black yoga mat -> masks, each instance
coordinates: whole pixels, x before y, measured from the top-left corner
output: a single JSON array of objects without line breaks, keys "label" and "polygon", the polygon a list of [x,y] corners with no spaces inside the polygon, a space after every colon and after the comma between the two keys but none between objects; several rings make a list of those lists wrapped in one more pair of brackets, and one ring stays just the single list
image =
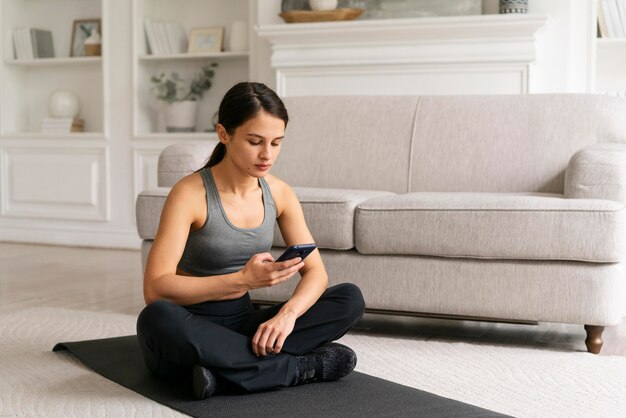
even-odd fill
[{"label": "black yoga mat", "polygon": [[499,417],[506,416],[491,411],[354,371],[338,381],[315,383],[250,394],[236,394],[232,393],[218,394],[206,400],[198,401],[194,399],[191,382],[169,381],[154,377],[145,367],[136,335],[86,341],[68,342],[56,344],[52,351],[68,350],[94,371],[115,382],[166,406],[195,417],[293,417],[297,416],[316,417]]}]

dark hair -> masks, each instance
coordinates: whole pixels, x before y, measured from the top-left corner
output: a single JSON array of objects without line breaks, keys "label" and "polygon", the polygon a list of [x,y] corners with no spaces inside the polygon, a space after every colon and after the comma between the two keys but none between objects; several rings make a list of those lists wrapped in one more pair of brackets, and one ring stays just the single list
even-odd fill
[{"label": "dark hair", "polygon": [[[223,98],[220,104],[218,114],[218,123],[224,126],[225,130],[229,135],[233,135],[234,131],[239,127],[255,116],[262,110],[283,120],[286,128],[288,121],[288,114],[283,102],[274,91],[264,84],[255,82],[240,82],[229,89]],[[212,167],[222,161],[226,154],[226,148],[224,144],[219,142],[214,149],[207,163],[203,168]]]}]

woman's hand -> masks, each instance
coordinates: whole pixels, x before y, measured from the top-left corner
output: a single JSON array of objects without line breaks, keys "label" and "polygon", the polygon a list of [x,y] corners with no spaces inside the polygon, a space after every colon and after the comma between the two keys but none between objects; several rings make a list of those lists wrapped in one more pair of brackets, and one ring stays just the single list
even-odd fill
[{"label": "woman's hand", "polygon": [[277,354],[281,351],[286,338],[290,335],[293,330],[297,317],[296,312],[282,311],[266,322],[262,323],[258,328],[252,340],[252,349],[256,356],[265,356],[269,354]]},{"label": "woman's hand", "polygon": [[299,257],[281,262],[275,262],[270,253],[261,253],[253,256],[246,264],[241,271],[243,279],[244,285],[247,289],[254,289],[274,286],[291,278],[298,270],[304,266],[304,262]]}]

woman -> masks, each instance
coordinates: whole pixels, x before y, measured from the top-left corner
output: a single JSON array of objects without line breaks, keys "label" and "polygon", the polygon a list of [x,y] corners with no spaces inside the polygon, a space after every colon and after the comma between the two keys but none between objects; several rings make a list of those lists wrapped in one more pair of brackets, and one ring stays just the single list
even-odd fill
[{"label": "woman", "polygon": [[[287,111],[277,94],[263,84],[246,82],[237,84],[228,91],[220,104],[217,131],[219,142],[205,167],[183,178],[172,188],[163,209],[158,230],[147,261],[144,279],[144,296],[147,305],[138,317],[137,332],[147,367],[158,376],[171,377],[192,375],[195,397],[202,399],[227,386],[251,392],[318,381],[336,380],[350,373],[356,365],[356,354],[348,347],[332,342],[345,334],[363,315],[364,303],[358,286],[346,283],[327,288],[328,278],[318,250],[311,253],[304,262],[298,258],[276,263],[269,252],[273,239],[274,223],[278,222],[284,241],[289,245],[314,242],[306,224],[300,204],[291,188],[284,182],[268,173],[279,154],[288,120]],[[273,286],[291,279],[299,270],[301,279],[289,301],[258,311],[253,307],[247,290]]]}]

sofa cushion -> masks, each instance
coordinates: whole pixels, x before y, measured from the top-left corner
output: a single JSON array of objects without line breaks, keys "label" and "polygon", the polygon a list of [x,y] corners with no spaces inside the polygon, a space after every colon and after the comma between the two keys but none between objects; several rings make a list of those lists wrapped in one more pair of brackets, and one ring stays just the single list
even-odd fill
[{"label": "sofa cushion", "polygon": [[170,187],[160,187],[141,192],[138,196],[136,202],[136,218],[137,228],[140,238],[150,240],[154,239],[159,225],[160,217],[165,201],[171,189]]},{"label": "sofa cushion", "polygon": [[555,194],[445,193],[421,192],[375,198],[360,204],[357,208],[355,218],[355,237],[356,249],[363,254],[395,254],[479,258],[553,260],[570,260],[594,262],[618,262],[624,258],[624,205],[615,201],[591,199],[567,199]]},{"label": "sofa cushion", "polygon": [[[327,249],[349,249],[354,248],[354,212],[357,205],[362,202],[372,198],[393,195],[393,193],[381,191],[376,191],[296,187],[292,187],[302,206],[307,225],[318,246]],[[285,246],[280,230],[276,224],[274,235],[274,246]]]}]

